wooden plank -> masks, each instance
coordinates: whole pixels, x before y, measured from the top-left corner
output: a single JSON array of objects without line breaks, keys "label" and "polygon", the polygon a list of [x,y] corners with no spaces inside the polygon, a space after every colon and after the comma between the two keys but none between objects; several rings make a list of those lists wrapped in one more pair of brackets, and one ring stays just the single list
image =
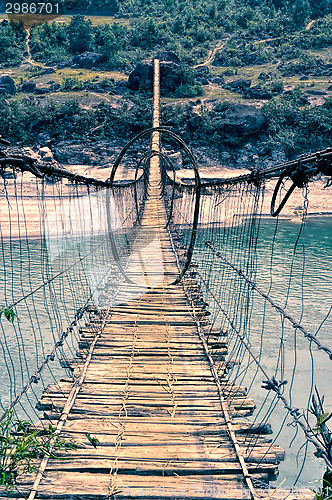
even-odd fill
[{"label": "wooden plank", "polygon": [[[186,388],[179,384],[173,384],[173,391],[178,395],[184,398],[198,397],[204,397],[210,395],[217,395],[217,391],[214,385],[210,386],[205,384],[197,387],[197,384],[186,384]],[[127,384],[113,384],[107,383],[103,384],[83,383],[80,393],[82,395],[87,394],[92,395],[96,394],[103,395],[108,395],[114,393],[122,393]],[[131,381],[130,388],[130,394],[134,395],[155,394],[160,394],[169,393],[169,389],[164,385],[155,381],[155,384],[149,384],[136,382],[135,384]],[[58,382],[60,383],[48,385],[45,390],[45,394],[55,395],[58,394],[69,394],[71,387],[71,382]],[[224,394],[231,396],[236,395],[246,396],[246,388],[244,387],[228,385],[224,384],[223,387]]]}]

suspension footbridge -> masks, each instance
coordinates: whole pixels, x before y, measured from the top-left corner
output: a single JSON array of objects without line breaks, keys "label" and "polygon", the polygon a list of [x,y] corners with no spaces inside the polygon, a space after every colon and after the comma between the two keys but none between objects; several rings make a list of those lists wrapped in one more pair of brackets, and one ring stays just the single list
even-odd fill
[{"label": "suspension footbridge", "polygon": [[[152,139],[139,160],[134,182],[116,182],[116,169],[133,142],[128,144],[114,166],[110,180],[105,182],[46,167],[38,168],[27,158],[2,158],[2,169],[11,167],[16,175],[4,177],[4,206],[1,215],[1,242],[9,257],[3,257],[6,306],[1,317],[3,357],[10,395],[2,397],[3,418],[11,419],[14,436],[33,430],[37,436],[50,435],[46,452],[29,457],[29,469],[18,463],[16,475],[1,490],[1,498],[97,499],[158,498],[242,499],[285,498],[283,490],[269,489],[269,482],[277,479],[279,463],[286,457],[278,442],[278,433],[271,439],[270,415],[278,403],[286,413],[281,428],[288,419],[331,471],[330,434],[323,418],[323,402],[316,408],[322,427],[318,433],[310,425],[307,415],[295,407],[285,391],[285,347],[288,327],[308,344],[307,348],[332,359],[332,351],[256,282],[257,250],[265,179],[289,177],[293,185],[275,209],[281,187],[278,182],[272,202],[272,213],[280,211],[296,186],[300,186],[319,173],[329,177],[332,153],[329,149],[301,160],[244,176],[202,184],[194,158],[181,139],[159,126],[159,62],[155,59],[153,128],[140,134],[135,140]],[[187,185],[177,182],[173,166],[161,146],[161,134],[183,148],[195,172],[195,182]],[[273,347],[277,358],[273,373],[266,372],[263,333],[256,342],[250,327],[254,310],[253,293],[263,304],[257,314],[261,322],[252,329],[281,329]],[[23,177],[33,179],[37,200],[36,210],[43,221],[31,231],[24,188]],[[248,391],[257,378],[264,389],[258,407]],[[28,282],[25,271],[15,269],[14,259],[25,257],[30,272]],[[314,498],[309,489],[288,494],[287,498]],[[51,364],[58,357],[67,374],[62,376]],[[37,359],[35,372],[26,359],[28,350]],[[14,341],[9,340],[9,329],[15,329]],[[16,340],[18,353],[10,352]],[[16,425],[24,417],[25,427]]]}]

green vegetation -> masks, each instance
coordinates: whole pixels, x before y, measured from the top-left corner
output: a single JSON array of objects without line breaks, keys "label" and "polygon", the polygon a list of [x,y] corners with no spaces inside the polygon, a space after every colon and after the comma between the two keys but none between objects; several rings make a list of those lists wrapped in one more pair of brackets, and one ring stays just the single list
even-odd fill
[{"label": "green vegetation", "polygon": [[[162,101],[188,100],[203,96],[201,101],[216,99],[250,104],[250,99],[266,99],[263,110],[267,118],[266,126],[259,136],[249,139],[256,142],[259,150],[268,153],[276,148],[285,149],[289,155],[329,145],[329,135],[331,131],[330,79],[332,72],[332,0],[229,0],[110,0],[107,8],[111,6],[114,17],[92,21],[80,14],[34,27],[30,31],[30,47],[32,58],[40,64],[18,69],[12,74],[17,84],[30,80],[37,85],[42,97],[23,96],[19,93],[0,102],[0,132],[11,140],[31,143],[39,132],[49,132],[55,142],[70,135],[79,139],[96,129],[95,137],[128,136],[150,124],[150,109],[141,102],[151,97],[151,89],[146,82],[139,87],[139,91],[128,92],[124,87],[118,87],[117,82],[131,71],[139,61],[166,50],[176,53],[182,61],[183,78],[175,91],[165,93]],[[172,111],[164,112],[173,116],[167,118],[190,141],[218,144],[222,147],[234,147],[242,141],[229,135],[221,111],[205,109],[201,117],[194,118],[199,125],[199,131],[193,121],[193,113],[180,106],[183,116],[179,117]],[[0,65],[18,64],[24,55],[26,34],[21,24],[4,22],[0,24],[0,35],[4,41],[0,48]],[[218,46],[209,66],[211,77],[223,77],[225,82],[207,86],[190,68],[206,59],[209,51]],[[87,51],[96,52],[104,56],[96,63],[97,68],[81,69],[72,66],[74,57]],[[251,80],[251,87],[236,87],[228,84],[235,79]],[[62,63],[51,77],[45,70],[44,65]],[[123,99],[122,104],[112,105],[116,94],[125,94],[132,104]],[[310,94],[325,95],[319,100],[310,99]],[[294,91],[289,91],[287,85],[298,86]],[[102,70],[105,76],[97,81],[97,76]]]},{"label": "green vegetation", "polygon": [[109,103],[105,102],[86,110],[77,100],[71,99],[61,104],[51,101],[42,106],[39,101],[32,101],[28,98],[23,99],[19,104],[17,100],[7,100],[0,97],[0,134],[12,141],[21,141],[27,144],[32,144],[39,132],[50,133],[55,141],[67,139],[69,133],[71,137],[81,141],[83,136],[101,125],[99,132],[99,137],[112,137],[116,135],[123,137],[127,137],[149,127],[151,122],[151,102],[146,102],[140,105],[139,98],[133,98],[133,105],[130,106],[125,102],[114,108]]},{"label": "green vegetation", "polygon": [[16,319],[19,321],[17,314],[14,311],[12,307],[8,307],[0,306],[0,319],[3,314],[5,318],[12,323],[14,323],[15,318]]},{"label": "green vegetation", "polygon": [[[286,42],[292,41],[292,45],[301,49],[328,47],[331,43],[332,1],[298,0],[291,2],[280,0],[233,0],[227,2],[223,0],[150,0],[139,1],[125,0],[111,1],[116,18],[114,22],[96,25],[80,14],[73,16],[69,23],[58,22],[46,23],[31,29],[31,54],[38,61],[51,64],[59,62],[86,51],[98,51],[106,56],[104,69],[124,69],[132,66],[140,59],[148,57],[160,50],[175,51],[188,65],[196,64],[205,57],[212,44],[221,39],[228,38],[227,46],[219,55],[218,64],[225,66],[238,66],[250,64],[265,64],[280,57]],[[21,33],[15,43],[7,44],[10,37],[17,37],[16,31],[12,36],[4,32],[5,43],[4,47],[13,47],[14,54],[10,60],[18,62],[25,48],[19,43],[26,37]],[[272,37],[276,39],[256,45],[256,42]],[[317,19],[309,29],[305,28],[310,19]],[[128,18],[128,23],[122,23],[124,18]]]},{"label": "green vegetation", "polygon": [[203,89],[201,85],[199,84],[183,84],[178,87],[175,91],[175,95],[176,97],[189,98],[203,95]]},{"label": "green vegetation", "polygon": [[76,449],[77,445],[72,441],[61,439],[55,434],[56,430],[50,423],[48,429],[40,430],[36,429],[27,422],[19,419],[15,415],[13,411],[8,411],[0,422],[0,484],[9,488],[13,487],[16,483],[17,477],[20,474],[36,472],[38,463],[36,460],[45,456],[56,457],[57,451],[61,450]]},{"label": "green vegetation", "polygon": [[[164,107],[162,117],[163,123],[170,123],[177,129],[181,131],[185,140],[197,145],[204,144],[218,144],[221,149],[230,148],[239,148],[249,140],[254,143],[262,155],[270,154],[274,150],[283,150],[291,157],[302,152],[329,147],[332,130],[332,98],[326,100],[322,106],[309,107],[306,95],[299,86],[294,91],[277,96],[270,100],[263,106],[262,110],[267,119],[264,130],[259,134],[250,138],[246,136],[242,138],[229,132],[228,122],[223,113],[232,103],[225,101],[221,101],[210,110],[203,105],[203,111],[200,117],[192,114],[192,104]],[[190,127],[191,119],[196,116],[197,124],[194,128]]]},{"label": "green vegetation", "polygon": [[[323,407],[324,401],[324,396],[321,398],[315,385],[315,394],[312,395],[309,411],[316,419],[316,426],[312,429],[315,436],[319,438],[325,450],[325,453],[330,461],[332,457],[332,432],[326,423],[332,418],[332,412],[325,412]],[[332,473],[328,468],[323,477],[322,488],[316,494],[316,500],[331,500],[332,484]]]},{"label": "green vegetation", "polygon": [[19,64],[21,62],[22,58],[23,51],[25,50],[25,43],[26,33],[23,26],[23,23],[17,23],[13,21],[8,22],[7,20],[3,20],[0,24],[0,65],[5,67]]},{"label": "green vegetation", "polygon": [[274,149],[284,149],[289,156],[303,151],[318,150],[326,147],[330,145],[330,141],[332,129],[332,107],[329,99],[323,106],[310,107],[302,104],[307,103],[307,99],[299,87],[290,95],[283,95],[268,102],[263,109],[268,121],[267,132],[268,137],[264,145],[267,153]]}]

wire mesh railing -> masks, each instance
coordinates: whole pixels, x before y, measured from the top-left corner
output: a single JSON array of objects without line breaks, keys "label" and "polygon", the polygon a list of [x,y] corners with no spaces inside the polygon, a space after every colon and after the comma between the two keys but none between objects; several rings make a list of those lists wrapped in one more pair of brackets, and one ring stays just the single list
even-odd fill
[{"label": "wire mesh railing", "polygon": [[[332,361],[330,337],[332,277],[329,262],[331,251],[331,218],[309,217],[310,207],[308,195],[313,182],[329,188],[331,178],[330,149],[266,171],[203,183],[200,192],[200,208],[195,247],[189,271],[185,276],[184,283],[193,304],[206,309],[206,316],[201,317],[201,329],[208,346],[214,366],[221,380],[226,378],[240,387],[245,386],[258,407],[250,418],[251,410],[243,406],[243,414],[248,416],[253,424],[272,422],[274,433],[271,446],[277,442],[290,450],[291,460],[280,466],[281,476],[289,486],[314,484],[324,473],[324,468],[332,471],[331,434],[329,427],[331,392]],[[170,172],[164,188],[167,206],[173,205],[169,229],[180,265],[189,245],[193,206],[194,184],[177,181]],[[283,218],[278,216],[293,192],[299,186],[294,213]],[[257,442],[258,436],[250,438],[249,447]],[[277,180],[271,191],[271,180],[274,176]],[[234,395],[228,398],[228,405],[232,406]],[[329,207],[323,206],[320,211],[326,213]],[[284,182],[289,177],[290,185]]]}]

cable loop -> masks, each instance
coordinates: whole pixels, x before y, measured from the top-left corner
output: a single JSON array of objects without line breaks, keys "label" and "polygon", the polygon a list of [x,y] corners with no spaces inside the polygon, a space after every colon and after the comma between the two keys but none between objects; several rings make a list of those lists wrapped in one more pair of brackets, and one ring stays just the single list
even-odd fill
[{"label": "cable loop", "polygon": [[278,193],[282,184],[283,179],[288,175],[288,171],[284,171],[280,176],[277,182],[271,201],[270,213],[272,217],[276,217],[278,216],[285,205],[287,201],[295,189],[296,185],[293,181],[293,184],[289,189],[280,204],[278,208],[275,210],[275,204]]}]

